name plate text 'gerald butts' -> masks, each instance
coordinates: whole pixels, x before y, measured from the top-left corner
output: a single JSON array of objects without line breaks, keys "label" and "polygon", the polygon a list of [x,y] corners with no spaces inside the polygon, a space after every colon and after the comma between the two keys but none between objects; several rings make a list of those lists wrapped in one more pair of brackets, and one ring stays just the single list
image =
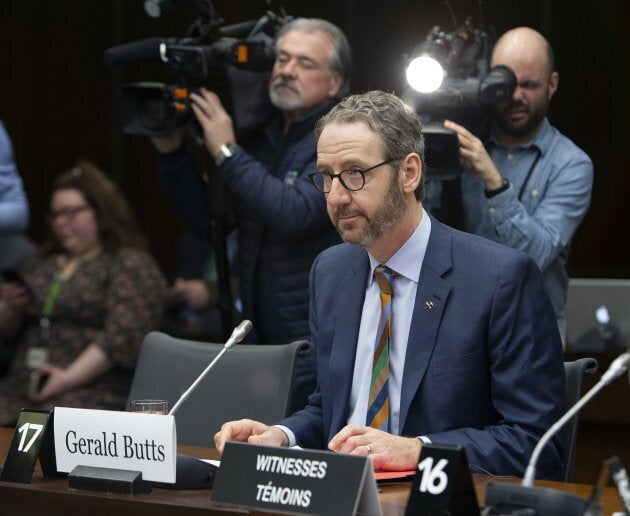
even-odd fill
[{"label": "name plate text 'gerald butts'", "polygon": [[142,480],[174,483],[176,470],[176,433],[174,416],[127,412],[79,409],[56,407],[54,421],[55,449],[57,468],[58,472],[70,472],[77,466],[90,466],[142,472]]},{"label": "name plate text 'gerald butts'", "polygon": [[359,512],[364,515],[381,515],[380,506],[371,461],[365,457],[352,456],[323,451],[292,449],[280,447],[260,446],[234,442],[227,442],[211,495],[212,500],[256,507],[270,511],[281,510],[305,514],[350,515]]}]

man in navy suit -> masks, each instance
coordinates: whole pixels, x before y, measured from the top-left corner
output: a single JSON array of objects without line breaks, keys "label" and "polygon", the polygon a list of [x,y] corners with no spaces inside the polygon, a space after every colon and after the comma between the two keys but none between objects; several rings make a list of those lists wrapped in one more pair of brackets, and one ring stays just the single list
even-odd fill
[{"label": "man in navy suit", "polygon": [[[534,261],[523,253],[479,237],[455,231],[430,217],[423,209],[423,140],[418,116],[393,95],[377,91],[346,98],[318,122],[318,171],[312,175],[313,182],[326,196],[328,215],[346,243],[330,248],[319,255],[311,270],[310,325],[318,384],[306,407],[272,427],[248,419],[226,423],[214,438],[220,452],[228,439],[260,444],[328,448],[337,452],[371,456],[374,466],[394,470],[415,469],[424,442],[464,445],[472,471],[503,475],[522,475],[536,442],[563,412],[565,383],[561,343],[551,304]],[[386,391],[386,420],[379,430],[370,421],[372,372],[381,306],[381,290],[373,272],[381,263],[393,271]],[[537,469],[540,476],[551,476],[561,468],[564,452],[558,439],[546,447]]]}]

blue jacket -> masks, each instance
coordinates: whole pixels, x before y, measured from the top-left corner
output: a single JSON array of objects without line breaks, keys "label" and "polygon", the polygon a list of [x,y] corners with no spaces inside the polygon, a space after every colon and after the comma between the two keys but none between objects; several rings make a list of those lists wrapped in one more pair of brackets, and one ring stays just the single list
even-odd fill
[{"label": "blue jacket", "polygon": [[[400,435],[427,436],[435,444],[458,444],[464,446],[473,472],[488,472],[495,475],[522,475],[535,445],[548,428],[563,414],[565,382],[561,343],[552,308],[537,267],[525,254],[481,238],[454,230],[432,219],[431,232],[420,275],[406,353],[400,400]],[[367,253],[359,247],[343,244],[325,251],[318,257],[312,269],[310,319],[318,388],[305,408],[280,422],[294,433],[298,445],[308,448],[325,448],[330,439],[347,424],[350,408],[349,404],[362,309],[370,266]],[[562,442],[559,436],[548,445],[538,464],[538,476],[550,476],[560,469],[564,454]]]},{"label": "blue jacket", "polygon": [[[340,238],[332,226],[327,215],[324,196],[314,188],[307,175],[316,169],[316,140],[313,131],[315,122],[331,108],[332,103],[294,121],[285,136],[282,116],[277,111],[260,130],[248,138],[242,139],[236,153],[219,168],[220,177],[227,189],[236,212],[239,243],[239,272],[243,315],[255,324],[249,340],[264,343],[280,343],[309,337],[308,316],[308,273],[315,258],[322,250],[340,242]],[[210,236],[210,203],[207,190],[191,155],[183,149],[157,156],[161,184],[189,230],[199,238],[208,240]]]},{"label": "blue jacket", "polygon": [[29,218],[29,207],[23,185],[16,166],[13,154],[13,150],[10,138],[5,129],[1,120],[0,122],[0,236],[19,233],[25,230],[28,224]]}]

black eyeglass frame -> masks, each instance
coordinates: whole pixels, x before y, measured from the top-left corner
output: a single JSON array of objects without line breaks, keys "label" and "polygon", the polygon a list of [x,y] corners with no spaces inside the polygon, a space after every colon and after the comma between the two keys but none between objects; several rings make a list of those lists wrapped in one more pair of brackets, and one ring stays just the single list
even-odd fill
[{"label": "black eyeglass frame", "polygon": [[[368,172],[387,164],[404,159],[404,157],[399,157],[397,158],[392,158],[379,163],[366,169],[354,168],[343,170],[336,174],[327,171],[325,172],[318,171],[308,174],[308,176],[315,188],[322,193],[329,193],[331,189],[325,190],[323,189],[325,184],[325,177],[329,177],[331,179],[330,184],[332,188],[332,180],[337,178],[344,188],[350,191],[360,191],[365,185],[365,174]],[[361,186],[357,188],[350,188],[344,181],[342,175],[349,172],[360,174],[362,179]],[[322,188],[320,188],[316,182],[319,177],[323,178],[321,184]]]}]

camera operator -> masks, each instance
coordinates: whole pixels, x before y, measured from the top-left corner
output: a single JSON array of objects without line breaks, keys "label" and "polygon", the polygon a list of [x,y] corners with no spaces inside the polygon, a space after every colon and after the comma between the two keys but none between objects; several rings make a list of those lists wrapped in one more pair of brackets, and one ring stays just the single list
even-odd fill
[{"label": "camera operator", "polygon": [[[491,66],[506,65],[516,73],[517,85],[511,98],[494,107],[490,136],[485,144],[464,127],[447,120],[443,124],[457,133],[460,149],[460,164],[464,169],[461,178],[463,229],[526,252],[534,259],[543,274],[545,287],[551,298],[560,330],[564,336],[564,313],[568,284],[566,262],[571,238],[585,215],[590,202],[593,170],[592,162],[586,154],[550,124],[546,116],[550,102],[558,87],[559,75],[555,70],[553,52],[549,44],[541,34],[526,26],[507,31],[497,42],[493,50]],[[434,180],[426,187],[430,206],[438,207],[442,184]]]},{"label": "camera operator", "polygon": [[[324,20],[300,18],[283,25],[276,37],[276,59],[269,82],[269,97],[276,110],[256,133],[237,143],[233,122],[216,94],[203,88],[197,93],[191,94],[192,108],[202,128],[207,150],[215,159],[220,177],[230,194],[237,213],[240,285],[244,317],[253,320],[253,340],[262,343],[287,343],[293,340],[309,337],[308,314],[308,276],[311,264],[319,252],[341,241],[327,216],[324,198],[312,186],[307,174],[316,169],[316,143],[313,131],[315,122],[349,91],[351,51],[344,34],[334,25]],[[158,165],[161,183],[187,226],[199,238],[208,239],[210,210],[206,187],[194,163],[192,155],[182,147],[183,129],[179,128],[167,136],[153,136],[152,140],[159,152]]]}]

